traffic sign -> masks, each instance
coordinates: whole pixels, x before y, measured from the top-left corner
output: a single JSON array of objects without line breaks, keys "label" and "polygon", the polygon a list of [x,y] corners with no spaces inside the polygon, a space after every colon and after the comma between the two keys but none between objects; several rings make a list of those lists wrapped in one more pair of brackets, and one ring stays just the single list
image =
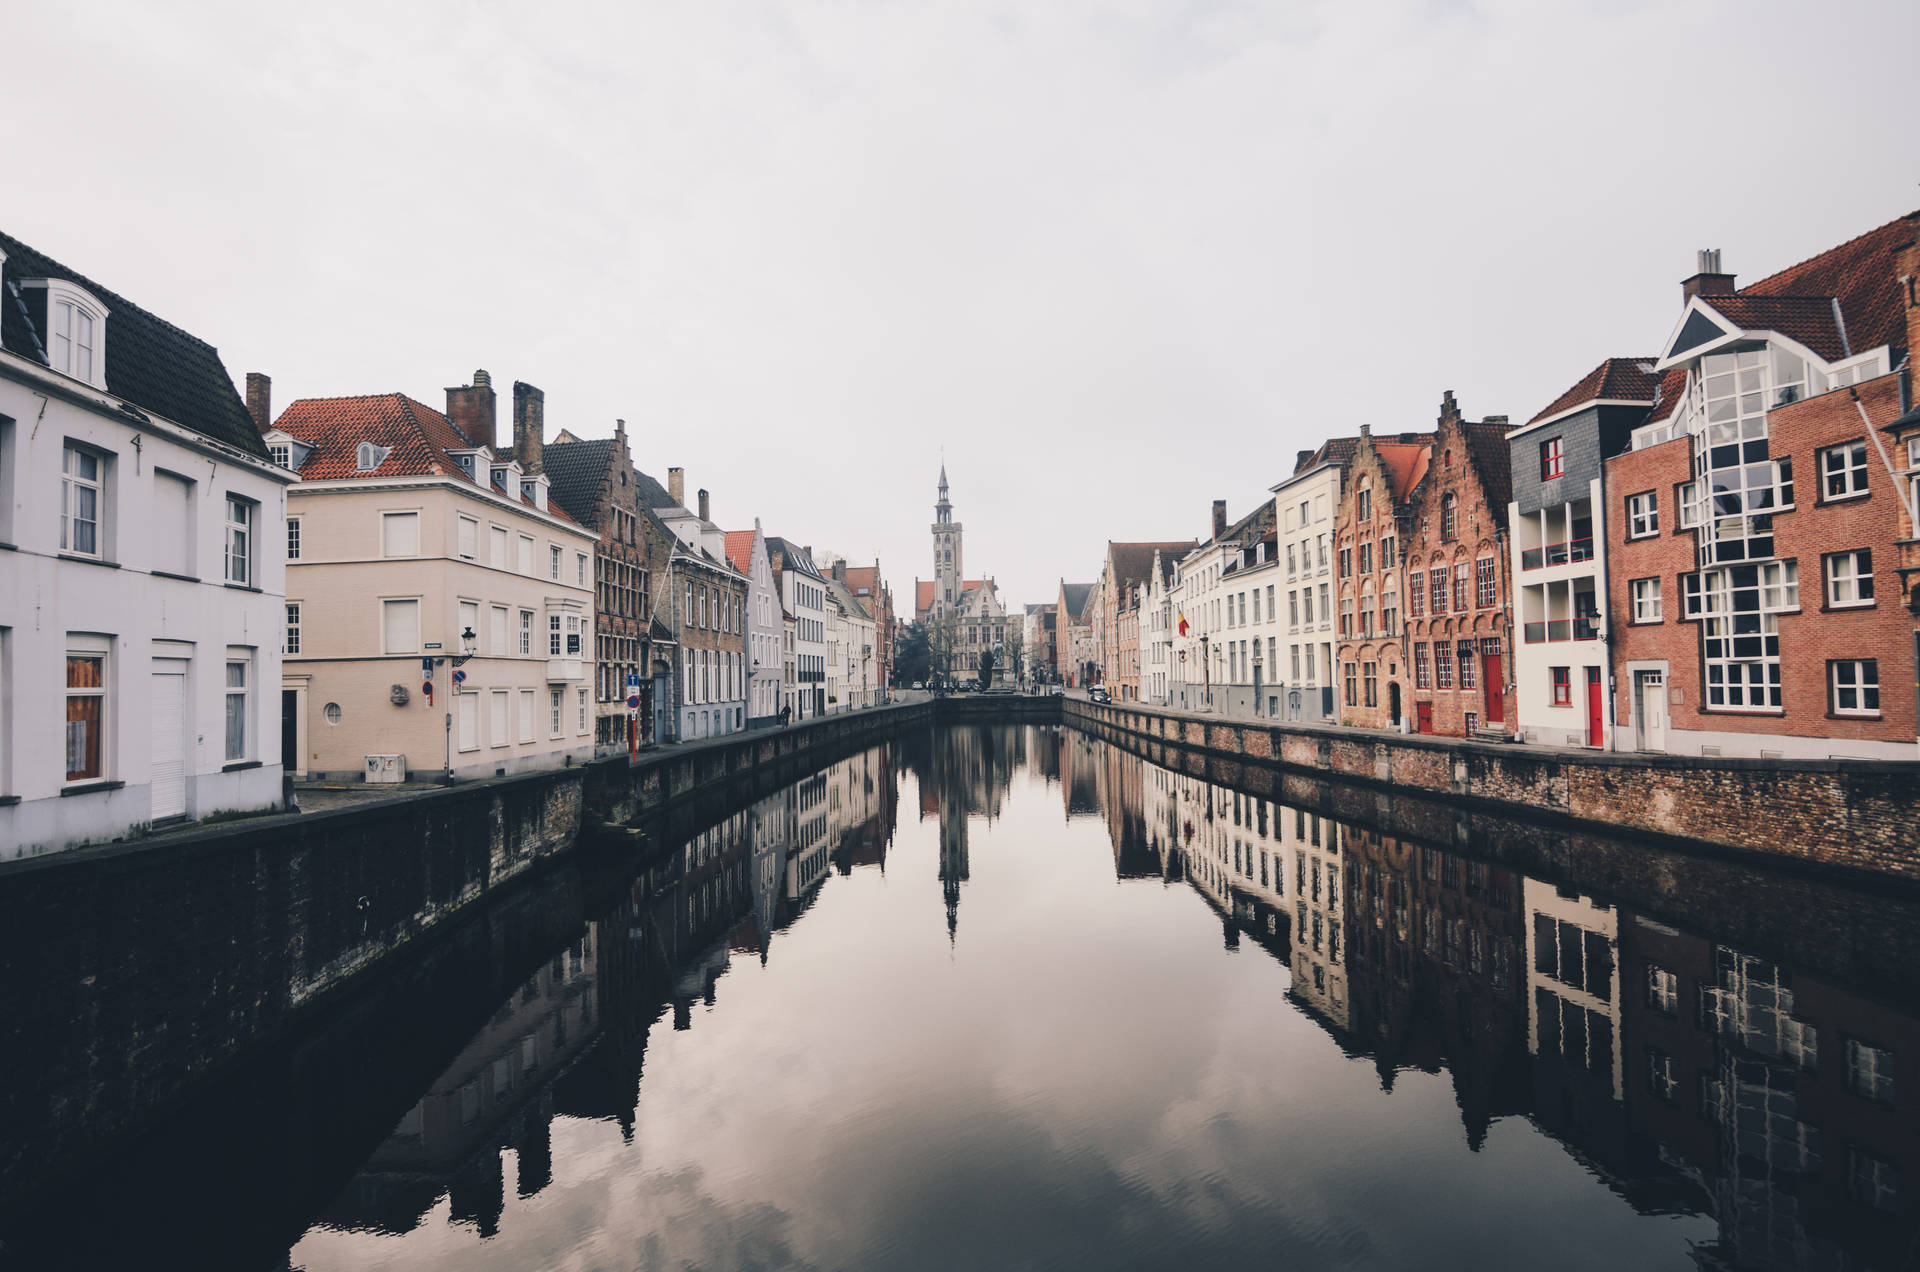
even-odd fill
[{"label": "traffic sign", "polygon": [[453,679],[456,684],[463,683],[466,679],[466,673],[460,669],[456,669],[453,674]]},{"label": "traffic sign", "polygon": [[636,695],[629,695],[626,701],[626,705],[630,708],[637,709],[640,704],[640,698]]},{"label": "traffic sign", "polygon": [[626,676],[626,685],[630,688],[636,688],[640,685],[640,680],[636,672],[629,671]]}]

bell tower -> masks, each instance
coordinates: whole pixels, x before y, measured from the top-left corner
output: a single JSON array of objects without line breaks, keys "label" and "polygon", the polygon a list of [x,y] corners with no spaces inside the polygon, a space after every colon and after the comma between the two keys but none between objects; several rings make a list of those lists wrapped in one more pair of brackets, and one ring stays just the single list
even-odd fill
[{"label": "bell tower", "polygon": [[935,613],[950,612],[959,603],[964,572],[962,556],[962,524],[953,520],[946,472],[942,462],[940,472],[934,522],[932,526],[936,586],[933,607]]}]

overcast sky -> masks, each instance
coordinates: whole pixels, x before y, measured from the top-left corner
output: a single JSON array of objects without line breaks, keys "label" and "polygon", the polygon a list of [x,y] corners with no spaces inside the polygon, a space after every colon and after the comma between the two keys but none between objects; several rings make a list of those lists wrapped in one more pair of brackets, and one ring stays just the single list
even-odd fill
[{"label": "overcast sky", "polygon": [[675,5],[32,5],[8,14],[0,93],[5,229],[218,346],[232,375],[271,373],[276,399],[401,390],[435,406],[478,366],[492,372],[505,415],[514,378],[546,390],[549,430],[603,436],[624,416],[645,471],[678,465],[713,494],[716,519],[879,560],[905,607],[914,575],[930,576],[929,510],[943,445],[971,575],[994,574],[1010,604],[1051,598],[1059,575],[1091,580],[1107,540],[1202,536],[1213,497],[1239,516],[1290,470],[1295,452],[1336,431],[1430,428],[1444,388],[1472,415],[1530,416],[1605,355],[1652,353],[1668,333],[1696,247],[1722,247],[1726,268],[1751,281],[1920,206],[1920,141],[1911,82],[1920,4],[1176,2],[698,3]]}]

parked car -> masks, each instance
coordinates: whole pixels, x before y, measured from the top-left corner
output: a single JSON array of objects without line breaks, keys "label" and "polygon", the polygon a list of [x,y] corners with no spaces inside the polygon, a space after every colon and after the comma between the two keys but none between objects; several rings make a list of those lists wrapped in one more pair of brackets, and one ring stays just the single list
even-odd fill
[{"label": "parked car", "polygon": [[1104,687],[1095,685],[1089,692],[1089,696],[1092,701],[1097,703],[1110,704],[1112,701],[1111,697]]},{"label": "parked car", "polygon": [[924,690],[926,686],[923,681],[917,681],[913,683],[912,688],[917,691]]},{"label": "parked car", "polygon": [[1055,683],[1050,686],[1048,691],[1051,696],[1064,696],[1064,688],[1061,684]]}]

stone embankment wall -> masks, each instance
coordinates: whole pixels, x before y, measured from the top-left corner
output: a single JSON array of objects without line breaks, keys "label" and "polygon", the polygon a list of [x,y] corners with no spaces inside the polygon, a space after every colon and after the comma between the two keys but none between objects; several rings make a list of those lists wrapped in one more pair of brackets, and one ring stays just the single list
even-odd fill
[{"label": "stone embankment wall", "polygon": [[1920,763],[1703,758],[1538,748],[1346,729],[1262,725],[1117,704],[1110,707],[1070,698],[1065,705],[1066,722],[1156,740],[1221,756],[1310,771],[1336,781],[1409,790],[1610,831],[1653,835],[1832,869],[1920,880]]}]

